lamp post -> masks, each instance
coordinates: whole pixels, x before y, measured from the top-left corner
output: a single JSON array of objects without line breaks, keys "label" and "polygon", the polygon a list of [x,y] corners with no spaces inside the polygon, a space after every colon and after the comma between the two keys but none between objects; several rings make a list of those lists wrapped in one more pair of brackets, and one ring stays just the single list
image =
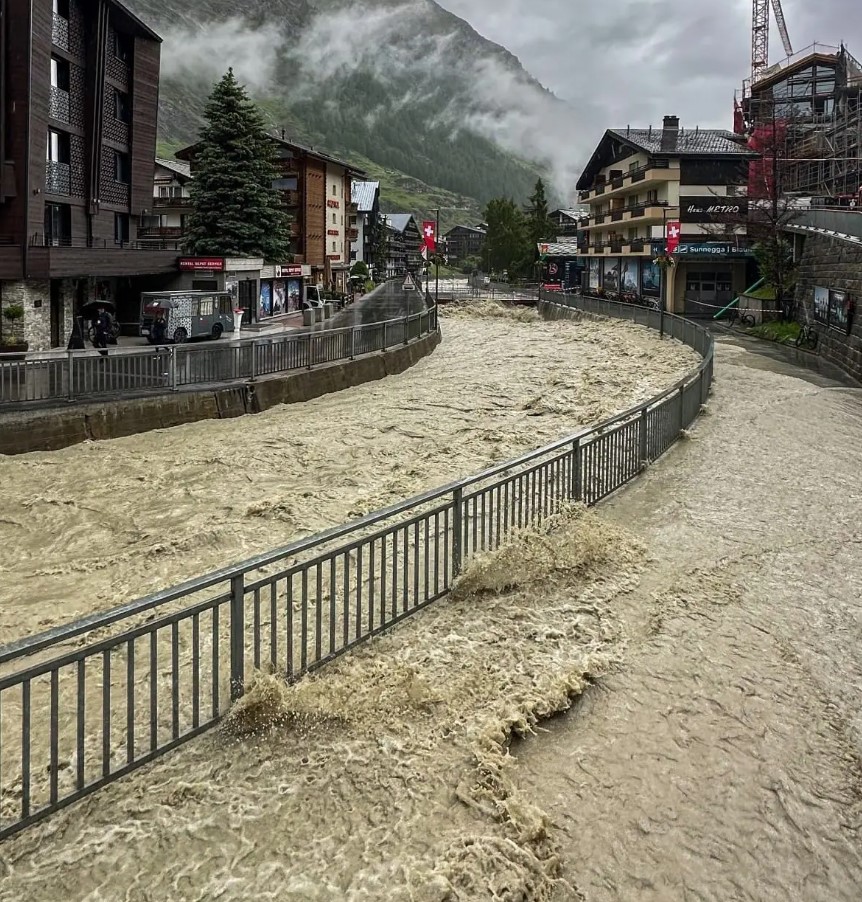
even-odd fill
[{"label": "lamp post", "polygon": [[662,209],[663,222],[662,229],[662,240],[664,244],[664,253],[663,258],[660,263],[661,278],[660,285],[660,302],[659,306],[660,318],[660,338],[663,338],[664,332],[664,319],[666,307],[670,298],[665,296],[669,294],[670,281],[667,274],[674,264],[672,257],[668,252],[667,243],[667,212],[671,209],[679,211],[679,206],[664,205]]},{"label": "lamp post", "polygon": [[439,298],[439,244],[440,238],[439,231],[440,213],[439,208],[435,211],[436,215],[435,236],[435,306],[437,305]]}]

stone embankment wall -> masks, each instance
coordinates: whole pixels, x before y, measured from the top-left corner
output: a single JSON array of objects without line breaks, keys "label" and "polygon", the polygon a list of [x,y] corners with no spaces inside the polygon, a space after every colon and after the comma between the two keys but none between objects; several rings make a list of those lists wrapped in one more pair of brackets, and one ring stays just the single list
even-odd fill
[{"label": "stone embankment wall", "polygon": [[14,454],[57,449],[85,441],[104,440],[207,419],[233,417],[260,412],[274,406],[305,401],[333,392],[400,373],[433,351],[442,339],[439,332],[423,337],[407,345],[353,360],[327,365],[314,370],[293,372],[256,381],[203,391],[186,392],[39,411],[0,413],[0,454]]},{"label": "stone embankment wall", "polygon": [[857,380],[862,380],[862,247],[857,247],[849,243],[822,236],[805,235],[799,266],[796,299],[802,311],[804,321],[813,322],[814,287],[848,290],[856,296],[857,306],[849,335],[836,329],[820,324],[815,325],[819,335],[818,354],[839,367]]}]

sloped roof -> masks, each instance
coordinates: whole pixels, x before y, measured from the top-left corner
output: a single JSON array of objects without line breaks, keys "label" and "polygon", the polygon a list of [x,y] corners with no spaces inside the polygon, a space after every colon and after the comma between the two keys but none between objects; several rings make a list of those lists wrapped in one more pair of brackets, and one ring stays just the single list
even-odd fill
[{"label": "sloped roof", "polygon": [[690,129],[680,128],[673,149],[663,151],[662,144],[663,131],[660,127],[650,129],[610,129],[609,133],[649,153],[672,156],[677,155],[751,155],[750,151],[736,139],[733,133],[727,130],[709,129]]},{"label": "sloped roof", "polygon": [[482,235],[486,235],[486,230],[478,227],[463,225],[458,225],[453,227],[447,232],[446,232],[444,237],[447,237],[460,230],[475,233]]},{"label": "sloped roof", "polygon": [[373,210],[376,197],[379,190],[379,181],[353,181],[351,184],[351,203],[356,205],[359,212],[365,213]]},{"label": "sloped roof", "polygon": [[163,158],[156,158],[155,163],[160,166],[171,171],[185,179],[191,179],[191,168],[189,163],[175,160],[171,160]]},{"label": "sloped roof", "polygon": [[630,156],[626,151],[644,152],[656,158],[707,157],[745,160],[760,156],[748,148],[731,131],[712,129],[689,129],[680,127],[672,140],[663,147],[663,127],[644,129],[607,129],[576,184],[581,191],[590,187],[596,174],[605,166]]},{"label": "sloped roof", "polygon": [[407,227],[411,219],[415,218],[409,213],[387,213],[386,215],[389,225],[398,232],[403,232]]},{"label": "sloped roof", "polygon": [[552,217],[565,217],[572,220],[577,220],[585,214],[575,210],[563,209],[554,210],[550,215]]}]

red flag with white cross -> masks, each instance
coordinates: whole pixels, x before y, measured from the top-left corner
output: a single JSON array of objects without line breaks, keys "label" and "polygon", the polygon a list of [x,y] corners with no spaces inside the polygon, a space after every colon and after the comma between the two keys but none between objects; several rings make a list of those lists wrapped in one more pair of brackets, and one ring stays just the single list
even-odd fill
[{"label": "red flag with white cross", "polygon": [[675,252],[680,243],[681,229],[681,221],[668,221],[666,229],[666,250],[669,255]]},{"label": "red flag with white cross", "polygon": [[434,221],[423,221],[423,243],[430,255],[436,253],[436,225]]}]

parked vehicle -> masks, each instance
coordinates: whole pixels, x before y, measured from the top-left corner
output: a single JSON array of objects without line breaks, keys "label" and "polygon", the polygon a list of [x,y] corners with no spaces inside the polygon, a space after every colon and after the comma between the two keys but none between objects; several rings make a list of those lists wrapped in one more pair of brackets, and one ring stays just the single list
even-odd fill
[{"label": "parked vehicle", "polygon": [[164,340],[179,344],[198,337],[220,338],[224,332],[234,332],[233,305],[231,297],[227,292],[185,291],[145,293],[140,297],[142,308],[140,334],[154,344]]}]

